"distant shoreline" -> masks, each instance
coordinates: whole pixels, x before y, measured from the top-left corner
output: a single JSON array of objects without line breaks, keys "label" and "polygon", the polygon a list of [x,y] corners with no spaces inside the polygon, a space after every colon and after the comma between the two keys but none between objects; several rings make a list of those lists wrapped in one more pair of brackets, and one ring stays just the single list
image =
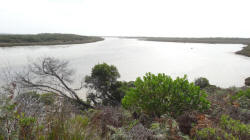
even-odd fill
[{"label": "distant shoreline", "polygon": [[6,47],[23,46],[42,45],[59,45],[74,44],[78,44],[91,43],[104,40],[105,39],[101,37],[91,36],[83,36],[71,34],[55,34],[43,33],[45,34],[27,35],[16,35],[8,34],[0,35],[0,47]]},{"label": "distant shoreline", "polygon": [[[84,36],[72,34],[46,33],[42,33],[44,34],[29,35],[25,35],[5,34],[1,34],[0,37],[0,47],[5,47],[22,46],[43,45],[57,45],[76,44],[80,44],[91,43],[104,40],[104,37],[92,36]],[[124,38],[135,39],[147,41],[168,42],[189,43],[197,43],[218,44],[242,44],[247,46],[242,49],[242,50],[235,52],[236,54],[243,55],[249,57],[250,57],[250,38],[224,38],[220,37],[210,38],[189,38],[167,37],[135,37],[117,36],[113,36],[111,37]]]},{"label": "distant shoreline", "polygon": [[224,38],[220,37],[212,38],[181,38],[163,37],[123,37],[126,38],[132,38],[147,41],[167,42],[187,43],[199,43],[216,44],[242,44],[247,46],[242,49],[242,50],[235,52],[236,54],[243,55],[249,57],[250,57],[250,38]]}]

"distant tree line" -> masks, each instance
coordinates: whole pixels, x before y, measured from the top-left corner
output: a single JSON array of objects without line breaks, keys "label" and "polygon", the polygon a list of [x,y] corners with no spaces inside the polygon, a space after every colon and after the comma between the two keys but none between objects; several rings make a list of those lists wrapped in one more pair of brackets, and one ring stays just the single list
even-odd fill
[{"label": "distant tree line", "polygon": [[33,44],[42,45],[49,45],[60,44],[64,44],[73,43],[71,44],[78,43],[87,43],[99,41],[103,40],[103,39],[99,37],[81,36],[82,35],[68,34],[50,33],[41,33],[43,34],[29,35],[16,35],[18,34],[12,35],[13,34],[9,35],[10,34],[4,35],[0,35],[0,47],[8,46],[23,45],[35,45]]}]

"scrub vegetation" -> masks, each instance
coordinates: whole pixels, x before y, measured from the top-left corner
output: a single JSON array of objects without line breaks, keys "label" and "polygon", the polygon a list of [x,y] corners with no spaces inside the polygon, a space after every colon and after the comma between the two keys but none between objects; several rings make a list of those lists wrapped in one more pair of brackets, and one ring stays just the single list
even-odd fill
[{"label": "scrub vegetation", "polygon": [[235,53],[237,54],[244,55],[250,57],[250,45],[245,46],[242,50],[241,50]]},{"label": "scrub vegetation", "polygon": [[24,46],[43,45],[53,45],[72,44],[79,44],[95,42],[104,40],[100,37],[81,36],[80,35],[68,34],[49,33],[41,33],[43,34],[30,35],[26,35],[8,34],[0,35],[0,47],[20,46]]},{"label": "scrub vegetation", "polygon": [[[208,79],[204,78],[198,78],[193,82],[187,80],[187,76],[181,77],[174,79],[163,73],[158,74],[146,73],[143,77],[139,77],[133,81],[119,81],[120,74],[116,66],[103,63],[95,65],[91,70],[90,75],[83,77],[83,81],[78,88],[73,87],[74,80],[73,75],[73,70],[69,67],[68,62],[52,58],[43,58],[34,63],[29,65],[26,72],[18,73],[15,75],[8,75],[14,80],[6,81],[1,88],[0,93],[0,140],[110,140],[186,140],[190,139],[197,140],[246,140],[250,138],[250,88],[246,86],[238,88],[233,87],[224,89],[210,84]],[[86,94],[86,101],[81,98],[81,94]]]}]

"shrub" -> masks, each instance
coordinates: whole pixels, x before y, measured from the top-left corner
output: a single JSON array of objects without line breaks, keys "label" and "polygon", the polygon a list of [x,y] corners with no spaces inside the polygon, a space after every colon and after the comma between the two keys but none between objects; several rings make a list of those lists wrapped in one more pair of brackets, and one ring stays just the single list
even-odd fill
[{"label": "shrub", "polygon": [[179,125],[179,128],[181,132],[187,135],[189,135],[192,128],[194,124],[197,124],[197,120],[198,121],[196,117],[196,113],[194,112],[186,112],[181,115],[177,117],[177,121]]},{"label": "shrub", "polygon": [[242,109],[244,109],[249,110],[246,112],[249,112],[250,110],[250,89],[245,89],[247,90],[241,90],[238,92],[237,93],[237,94],[231,97],[232,101],[233,104],[238,105],[240,105],[238,106]]},{"label": "shrub", "polygon": [[180,115],[183,111],[190,110],[198,110],[202,111],[208,109],[210,105],[206,98],[206,95],[203,90],[202,92],[199,87],[194,85],[193,83],[189,83],[186,76],[182,78],[178,77],[175,81],[169,76],[162,74],[155,75],[147,72],[143,79],[137,78],[134,84],[136,88],[130,88],[127,92],[125,96],[122,101],[122,104],[124,108],[141,113],[143,112],[150,115],[155,116],[160,116],[168,112],[173,116]]},{"label": "shrub", "polygon": [[246,98],[250,99],[250,88],[246,90],[243,90],[239,91],[236,95],[232,97],[233,100],[238,99],[242,97],[246,97]]},{"label": "shrub", "polygon": [[34,139],[33,128],[34,130],[36,119],[33,117],[27,117],[23,115],[25,114],[20,114],[22,115],[18,115],[17,118],[19,122],[19,140]]},{"label": "shrub", "polygon": [[43,93],[45,94],[41,94],[40,97],[40,101],[46,105],[50,105],[54,103],[56,95],[57,94],[51,93]]},{"label": "shrub", "polygon": [[122,82],[116,80],[120,77],[120,75],[116,67],[112,65],[109,65],[105,63],[101,64],[98,64],[93,67],[90,76],[85,76],[86,87],[92,90],[87,95],[87,100],[95,105],[101,104],[104,105],[111,105],[115,106],[116,105],[120,105],[121,101],[124,96],[125,92],[122,90],[131,84],[130,83]]},{"label": "shrub", "polygon": [[249,77],[245,79],[245,84],[246,86],[250,86],[250,77]]},{"label": "shrub", "polygon": [[205,77],[201,77],[195,80],[195,85],[200,87],[202,89],[210,85],[208,79],[204,78]]},{"label": "shrub", "polygon": [[228,116],[222,114],[218,127],[212,128],[205,128],[198,131],[197,131],[195,139],[202,140],[216,140],[220,139],[222,140],[226,139],[233,140],[245,140],[249,138],[250,136],[250,125],[248,124],[249,125],[244,124],[237,120],[234,120]]}]

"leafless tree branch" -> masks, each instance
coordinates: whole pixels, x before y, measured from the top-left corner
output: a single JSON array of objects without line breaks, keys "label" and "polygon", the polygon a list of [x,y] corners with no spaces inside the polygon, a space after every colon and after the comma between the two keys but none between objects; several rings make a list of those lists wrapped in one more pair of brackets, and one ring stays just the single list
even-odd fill
[{"label": "leafless tree branch", "polygon": [[42,91],[55,93],[66,98],[74,100],[77,103],[87,108],[91,108],[92,106],[88,104],[81,100],[76,91],[82,89],[83,85],[82,82],[80,88],[75,90],[69,86],[73,83],[72,76],[74,73],[74,71],[68,67],[68,61],[64,61],[49,57],[44,58],[39,60],[41,61],[30,64],[26,73],[18,74],[16,82],[23,88]]}]

